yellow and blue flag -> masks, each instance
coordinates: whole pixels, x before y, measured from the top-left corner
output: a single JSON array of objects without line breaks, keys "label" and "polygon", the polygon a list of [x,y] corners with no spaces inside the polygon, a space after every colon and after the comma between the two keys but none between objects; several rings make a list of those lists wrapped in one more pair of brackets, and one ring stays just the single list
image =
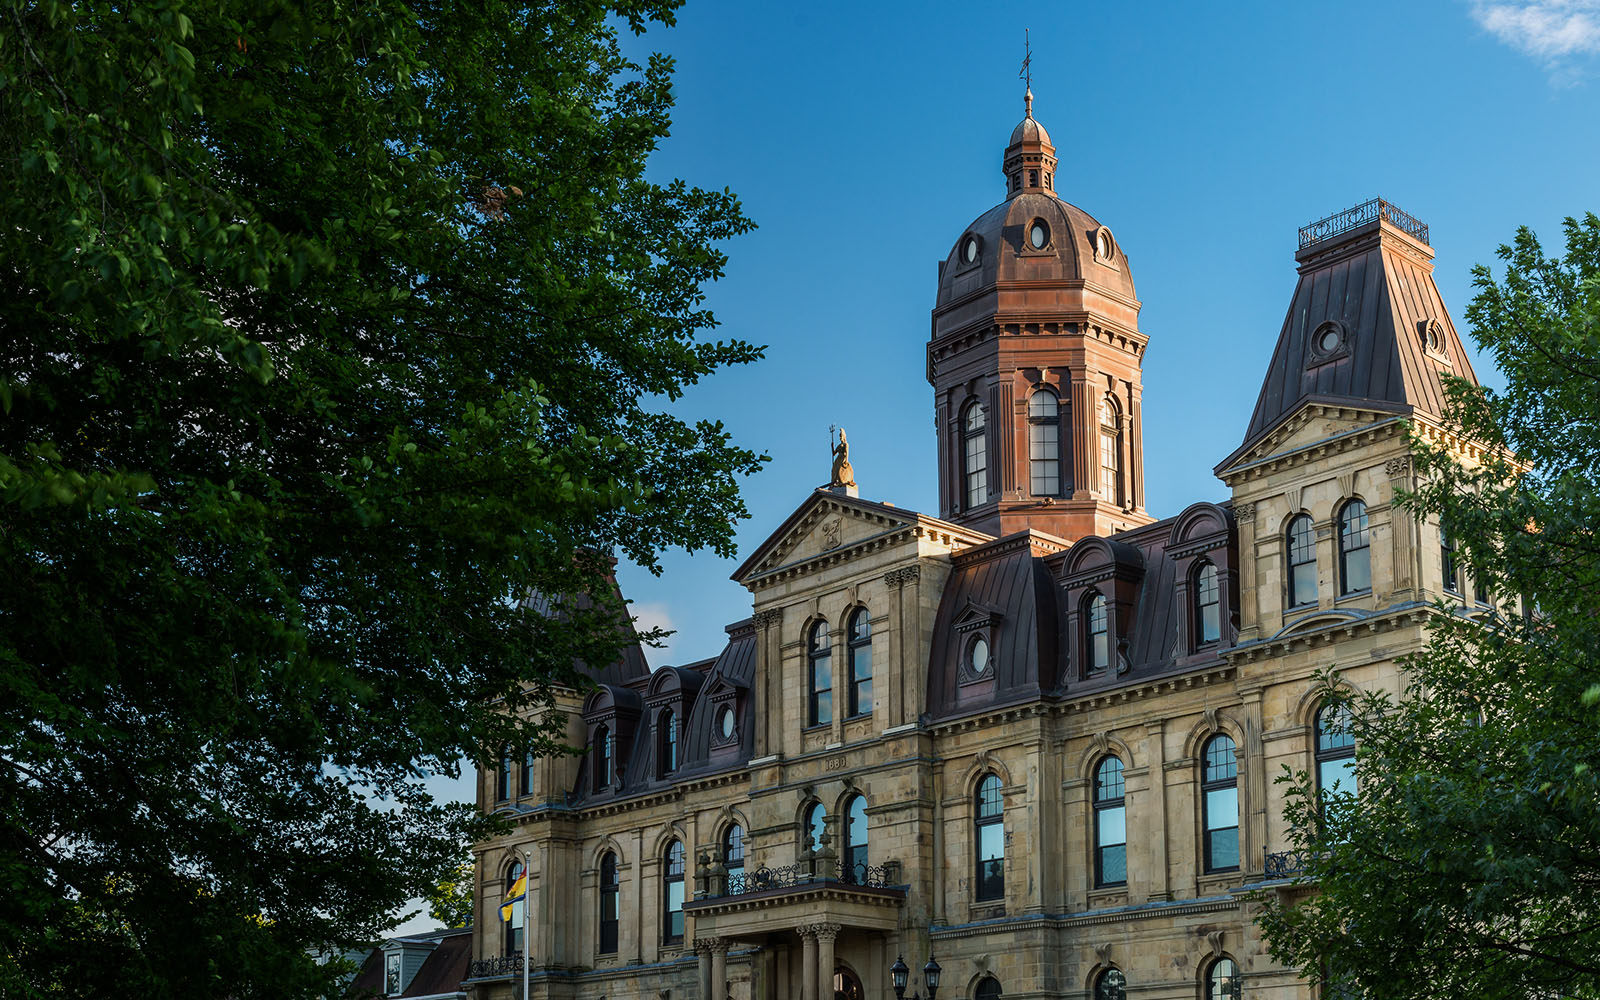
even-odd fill
[{"label": "yellow and blue flag", "polygon": [[509,889],[501,907],[502,922],[509,922],[512,918],[514,904],[525,900],[527,887],[527,877],[525,873],[517,877]]}]

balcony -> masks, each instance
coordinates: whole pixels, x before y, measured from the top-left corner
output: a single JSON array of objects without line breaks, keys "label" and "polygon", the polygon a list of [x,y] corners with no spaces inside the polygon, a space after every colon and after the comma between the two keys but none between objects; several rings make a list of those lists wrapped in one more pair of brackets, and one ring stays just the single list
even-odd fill
[{"label": "balcony", "polygon": [[514,952],[508,955],[493,956],[483,959],[470,961],[466,981],[504,979],[520,976],[522,972],[522,952]]},{"label": "balcony", "polygon": [[846,865],[829,857],[813,857],[791,865],[724,874],[725,869],[702,866],[696,900],[685,905],[685,911],[694,915],[698,936],[749,937],[794,930],[799,925],[822,921],[860,930],[895,931],[907,893],[900,881],[900,863]]},{"label": "balcony", "polygon": [[1307,867],[1307,862],[1311,855],[1306,852],[1296,851],[1270,852],[1265,855],[1264,879],[1268,881],[1293,879],[1303,875]]}]

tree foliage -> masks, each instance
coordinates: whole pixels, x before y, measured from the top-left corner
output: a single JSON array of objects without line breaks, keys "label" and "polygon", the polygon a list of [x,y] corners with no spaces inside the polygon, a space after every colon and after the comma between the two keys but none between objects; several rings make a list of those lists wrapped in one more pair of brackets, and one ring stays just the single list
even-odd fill
[{"label": "tree foliage", "polygon": [[[617,31],[672,21],[678,0],[528,3],[382,0],[353,5],[267,0],[155,0],[133,3],[0,2],[0,779],[0,991],[7,995],[302,996],[330,990],[334,973],[306,955],[375,938],[398,906],[434,887],[485,822],[430,800],[421,781],[511,745],[550,749],[552,734],[525,720],[557,684],[582,684],[575,662],[608,663],[631,632],[606,580],[613,551],[653,569],[666,546],[731,553],[740,477],[763,462],[713,421],[690,425],[661,409],[705,375],[760,355],[749,343],[709,340],[703,287],[723,274],[721,242],[750,228],[733,194],[645,179],[645,159],[669,129],[671,61],[625,59]],[[546,615],[529,611],[528,594],[594,596]]]},{"label": "tree foliage", "polygon": [[470,855],[458,861],[424,897],[427,904],[429,916],[443,928],[471,927],[474,911],[475,866],[473,859]]},{"label": "tree foliage", "polygon": [[[1600,218],[1566,221],[1566,251],[1550,259],[1526,227],[1500,253],[1505,273],[1475,268],[1476,295],[1467,312],[1474,336],[1507,377],[1504,392],[1456,382],[1452,390],[1450,441],[1414,436],[1420,485],[1404,502],[1414,515],[1442,521],[1474,579],[1499,610],[1479,614],[1441,606],[1425,650],[1409,659],[1402,695],[1351,694],[1360,794],[1319,807],[1308,775],[1296,776],[1289,814],[1316,893],[1297,903],[1269,901],[1263,922],[1275,956],[1368,997],[1600,997],[1600,597]],[[1480,460],[1462,461],[1462,442],[1487,446]]]}]

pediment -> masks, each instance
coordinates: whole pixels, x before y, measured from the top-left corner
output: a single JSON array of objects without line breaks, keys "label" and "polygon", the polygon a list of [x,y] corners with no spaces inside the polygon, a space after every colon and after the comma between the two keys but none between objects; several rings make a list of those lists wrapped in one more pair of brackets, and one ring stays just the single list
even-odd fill
[{"label": "pediment", "polygon": [[1233,454],[1216,468],[1216,474],[1222,477],[1237,469],[1320,445],[1378,423],[1410,413],[1408,408],[1383,409],[1361,404],[1353,400],[1307,399],[1274,427]]},{"label": "pediment", "polygon": [[778,568],[812,560],[911,525],[919,518],[915,513],[822,490],[814,492],[771,536],[765,540],[732,576],[738,582]]}]

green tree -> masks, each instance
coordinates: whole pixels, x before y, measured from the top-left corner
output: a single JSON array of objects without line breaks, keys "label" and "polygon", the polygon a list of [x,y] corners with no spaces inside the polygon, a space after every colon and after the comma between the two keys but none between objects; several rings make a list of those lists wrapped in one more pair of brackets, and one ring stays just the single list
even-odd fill
[{"label": "green tree", "polygon": [[[671,61],[625,59],[617,32],[673,21],[677,0],[302,3],[291,0],[0,1],[0,713],[0,994],[299,997],[333,990],[336,974],[306,955],[375,939],[402,904],[435,886],[489,821],[430,800],[421,779],[495,757],[500,746],[555,748],[553,733],[526,721],[556,685],[584,683],[574,663],[607,663],[633,634],[608,582],[613,551],[653,569],[667,546],[732,554],[732,523],[745,514],[736,482],[763,462],[712,421],[689,425],[663,409],[706,374],[760,356],[749,343],[711,340],[702,290],[725,266],[721,242],[751,228],[732,194],[645,179],[646,158],[669,129]],[[528,595],[593,595],[594,601],[527,601]]]},{"label": "green tree", "polygon": [[1402,695],[1350,694],[1360,794],[1319,807],[1308,775],[1296,775],[1288,814],[1316,892],[1298,903],[1269,899],[1262,922],[1275,956],[1367,997],[1600,997],[1600,827],[1600,496],[1600,218],[1566,221],[1566,252],[1549,259],[1526,227],[1501,252],[1505,273],[1475,268],[1476,296],[1467,311],[1473,334],[1507,378],[1504,392],[1455,383],[1450,411],[1456,440],[1487,445],[1480,462],[1462,462],[1459,449],[1415,439],[1421,486],[1404,501],[1415,515],[1441,520],[1500,612],[1469,617],[1459,609],[1440,608],[1424,651],[1410,659]]},{"label": "green tree", "polygon": [[428,905],[429,916],[443,927],[452,928],[471,926],[473,920],[475,868],[473,856],[469,855],[457,863],[424,897]]}]

